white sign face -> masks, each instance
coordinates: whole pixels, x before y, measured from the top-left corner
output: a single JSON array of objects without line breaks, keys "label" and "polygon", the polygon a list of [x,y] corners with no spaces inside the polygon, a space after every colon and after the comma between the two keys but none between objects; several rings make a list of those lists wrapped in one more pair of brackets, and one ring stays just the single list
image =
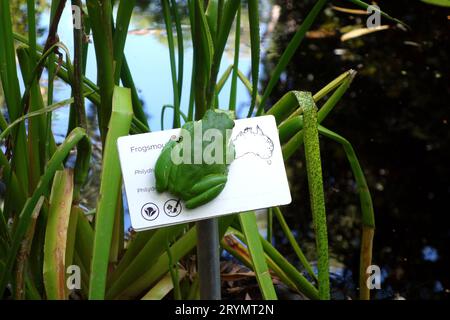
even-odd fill
[{"label": "white sign face", "polygon": [[181,129],[175,129],[157,132],[122,137],[118,139],[118,149],[132,226],[137,231],[210,218],[235,213],[287,204],[291,203],[291,197],[279,140],[277,127],[274,116],[264,116],[248,119],[236,120],[231,137],[235,145],[236,159],[229,165],[228,180],[222,192],[210,202],[191,210],[186,208],[183,202],[168,192],[158,193],[155,186],[154,166],[164,145],[172,138],[179,135]]}]

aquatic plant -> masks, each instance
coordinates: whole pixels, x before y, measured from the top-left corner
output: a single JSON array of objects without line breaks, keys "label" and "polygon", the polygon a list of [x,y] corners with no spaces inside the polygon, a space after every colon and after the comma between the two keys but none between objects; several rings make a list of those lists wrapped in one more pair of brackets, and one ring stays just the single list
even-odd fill
[{"label": "aquatic plant", "polygon": [[[117,1],[117,15],[113,15],[114,1],[104,0],[70,1],[82,14],[74,31],[74,56],[72,60],[68,49],[58,40],[57,29],[66,0],[52,0],[46,45],[38,46],[36,38],[35,1],[27,0],[27,35],[13,32],[10,1],[0,0],[0,74],[6,105],[7,115],[0,114],[0,138],[4,145],[0,158],[1,178],[6,187],[0,213],[0,296],[21,299],[67,299],[71,293],[66,283],[73,281],[68,268],[76,265],[81,274],[79,295],[83,298],[106,299],[161,298],[172,292],[175,299],[199,297],[199,281],[197,272],[187,277],[180,261],[196,249],[198,228],[190,224],[167,227],[124,236],[121,179],[116,143],[118,137],[150,131],[124,52],[128,28],[136,0]],[[355,71],[349,69],[314,94],[298,91],[289,92],[273,105],[269,105],[268,100],[283,71],[327,2],[323,0],[316,1],[279,60],[266,88],[259,88],[260,36],[259,23],[259,4],[257,0],[210,0],[204,7],[204,1],[188,0],[187,5],[194,56],[192,79],[183,79],[184,56],[183,37],[186,31],[182,28],[178,2],[174,0],[160,0],[167,34],[174,104],[160,107],[173,109],[173,128],[180,127],[183,122],[201,118],[207,109],[219,108],[217,96],[231,76],[229,110],[235,111],[237,82],[241,81],[252,96],[248,116],[271,114],[276,118],[285,160],[297,152],[305,152],[313,222],[316,235],[317,274],[313,270],[288,226],[280,208],[271,208],[269,215],[269,228],[274,215],[302,265],[301,271],[285,259],[271,242],[271,237],[265,239],[258,233],[255,212],[248,212],[220,218],[218,224],[221,246],[254,271],[263,299],[277,299],[272,277],[276,277],[291,289],[311,299],[330,299],[328,242],[321,162],[319,135],[324,136],[342,145],[356,180],[360,197],[362,218],[360,289],[362,300],[370,297],[366,282],[366,269],[370,265],[374,230],[374,216],[370,193],[357,157],[349,141],[321,124],[342,98],[355,76]],[[96,108],[102,147],[102,171],[95,209],[80,207],[83,188],[89,173],[93,140],[92,133],[87,131],[85,99],[91,101]],[[251,80],[239,70],[240,26],[242,5],[246,5],[250,30],[251,64]],[[70,114],[67,135],[62,143],[57,144],[51,128],[52,111],[70,104]],[[91,33],[96,55],[97,75],[96,84],[85,76],[87,45],[84,35]],[[227,40],[235,24],[235,61],[222,76],[218,74]],[[72,97],[63,101],[53,102],[55,76],[72,86]],[[186,115],[179,109],[184,81],[190,81],[189,109]],[[47,97],[42,96],[40,80],[44,67],[48,74]],[[363,7],[368,6],[360,1],[350,1]],[[24,82],[24,90],[20,87],[19,74]]]}]

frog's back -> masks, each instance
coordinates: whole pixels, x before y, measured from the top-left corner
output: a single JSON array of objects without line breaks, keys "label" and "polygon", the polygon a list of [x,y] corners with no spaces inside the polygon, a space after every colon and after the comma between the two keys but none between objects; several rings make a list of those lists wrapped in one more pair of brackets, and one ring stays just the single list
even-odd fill
[{"label": "frog's back", "polygon": [[[220,111],[208,110],[201,121],[202,141],[202,156],[201,154],[202,164],[193,163],[195,158],[194,141],[195,136],[194,131],[198,122],[187,122],[181,127],[189,132],[191,141],[191,163],[174,164],[170,171],[169,182],[168,188],[171,192],[184,199],[189,199],[192,195],[190,191],[194,184],[198,182],[208,175],[219,174],[227,175],[227,156],[231,151],[234,156],[234,149],[230,139],[227,130],[232,130],[234,126],[234,122],[226,112]],[[205,132],[210,129],[214,129],[219,131],[223,139],[222,149],[223,153],[223,158],[217,163],[208,164],[204,162],[203,156],[205,148],[212,143],[212,141],[204,140],[205,136]]]}]

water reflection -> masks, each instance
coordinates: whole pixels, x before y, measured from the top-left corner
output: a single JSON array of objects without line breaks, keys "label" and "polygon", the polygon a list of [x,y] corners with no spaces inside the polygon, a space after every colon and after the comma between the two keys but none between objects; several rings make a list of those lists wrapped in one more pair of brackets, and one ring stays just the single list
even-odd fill
[{"label": "water reflection", "polygon": [[[448,126],[450,89],[449,84],[448,28],[447,11],[442,8],[430,6],[417,1],[378,1],[380,6],[412,27],[409,33],[394,25],[388,30],[343,42],[339,38],[345,27],[363,24],[362,17],[353,16],[327,8],[313,28],[314,33],[306,39],[290,64],[271,99],[275,101],[288,90],[298,89],[316,91],[340,73],[350,68],[357,69],[358,74],[346,96],[326,121],[324,125],[348,138],[354,145],[366,174],[374,200],[377,227],[374,246],[374,263],[380,266],[384,276],[381,290],[376,293],[376,298],[393,298],[397,294],[408,299],[421,298],[448,298],[450,290],[448,247],[450,243],[449,215],[450,177],[450,139]],[[331,256],[344,263],[353,275],[353,283],[357,283],[359,247],[359,205],[354,182],[342,148],[331,141],[321,139],[330,234]],[[313,238],[303,157],[300,153],[289,164],[290,181],[298,181],[291,185],[294,201],[288,211],[290,224],[298,228],[302,245],[309,253],[309,257],[314,259]],[[295,30],[315,1],[276,0],[275,4],[282,8],[278,24],[274,30],[264,63],[266,84],[272,68]],[[355,289],[344,292],[351,297],[356,297]],[[391,24],[383,19],[382,23]],[[328,30],[337,30],[334,34]]]}]

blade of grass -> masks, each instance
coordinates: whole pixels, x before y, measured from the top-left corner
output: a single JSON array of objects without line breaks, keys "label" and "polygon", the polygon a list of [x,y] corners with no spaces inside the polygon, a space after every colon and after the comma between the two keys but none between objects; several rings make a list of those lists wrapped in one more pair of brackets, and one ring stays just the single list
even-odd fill
[{"label": "blade of grass", "polygon": [[[253,267],[248,249],[237,239],[235,233],[239,232],[234,230],[229,230],[227,234],[223,238],[221,241],[221,246],[232,255],[250,269],[253,270]],[[278,265],[265,253],[264,254],[270,270],[279,277],[281,281],[295,291],[299,291],[296,285]],[[244,240],[245,236],[239,233]]]},{"label": "blade of grass", "polygon": [[[75,244],[78,220],[80,213],[83,214],[83,212],[80,207],[76,206],[72,206],[70,211],[69,224],[67,228],[66,248],[65,257],[65,265],[68,266],[72,265],[74,261]],[[75,198],[72,199],[75,201]]]},{"label": "blade of grass", "polygon": [[89,272],[87,268],[83,265],[82,258],[81,259],[79,255],[76,250],[74,253],[74,263],[78,266],[79,266],[81,274],[81,288],[80,292],[83,299],[86,299],[88,295],[89,279]]},{"label": "blade of grass", "polygon": [[[318,291],[297,269],[290,263],[289,263],[283,255],[266,240],[260,235],[260,240],[262,244],[264,251],[268,256],[269,258],[273,260],[275,264],[279,266],[280,268],[295,285],[298,291],[302,292],[304,294],[309,298],[314,300],[319,299],[319,295]],[[230,227],[228,231],[234,234],[242,241],[245,239],[244,235],[239,231]]]},{"label": "blade of grass", "polygon": [[365,176],[355,152],[350,142],[343,137],[322,126],[318,126],[319,133],[341,144],[344,149],[357,184],[361,204],[362,222],[362,235],[360,261],[360,299],[365,300],[370,300],[370,290],[366,284],[367,279],[369,275],[367,272],[368,267],[372,264],[372,255],[373,239],[375,227],[375,222],[373,206],[371,195],[366,181]]},{"label": "blade of grass", "polygon": [[[11,131],[14,127],[22,123],[27,119],[48,113],[70,104],[74,101],[74,97],[69,99],[65,100],[55,103],[54,104],[42,109],[36,111],[30,112],[25,115],[22,116],[11,123],[0,135],[0,141],[4,139]],[[85,96],[89,96],[90,94],[89,93],[84,95]]]},{"label": "blade of grass", "polygon": [[267,300],[276,300],[277,298],[270,273],[265,258],[263,248],[260,241],[258,228],[256,222],[256,216],[254,212],[249,212],[245,213],[241,213],[239,217],[243,232],[245,236],[253,267],[263,298]]},{"label": "blade of grass", "polygon": [[224,86],[230,75],[232,70],[233,70],[233,65],[230,65],[224,72],[217,83],[216,88],[217,93],[220,93]]},{"label": "blade of grass", "polygon": [[122,199],[120,196],[117,199],[116,211],[114,215],[113,229],[112,234],[111,245],[110,249],[109,262],[110,265],[117,265],[119,258],[119,254],[120,256],[124,247],[124,215]]},{"label": "blade of grass", "polygon": [[183,33],[179,11],[178,6],[176,0],[171,0],[171,11],[174,18],[175,25],[176,29],[177,39],[178,63],[177,69],[178,75],[178,82],[177,84],[178,88],[178,96],[179,96],[178,100],[181,101],[183,84],[184,64],[184,44]]},{"label": "blade of grass", "polygon": [[28,258],[30,254],[31,246],[35,232],[36,222],[45,199],[43,196],[38,201],[35,207],[31,216],[31,220],[30,225],[26,234],[23,241],[22,241],[20,250],[17,259],[16,275],[16,279],[15,300],[21,300],[25,298],[25,286],[27,273],[26,272],[27,268],[27,264]]},{"label": "blade of grass", "polygon": [[[136,280],[128,283],[124,286],[121,286],[120,290],[111,288],[108,292],[107,299],[133,299],[149,288],[165,274],[169,271],[169,261],[167,252],[163,253],[152,260],[154,263],[150,266],[146,264],[147,269],[144,273],[132,275]],[[196,228],[192,228],[171,246],[172,258],[177,261],[194,249],[196,238]],[[158,246],[162,247],[160,242]]]},{"label": "blade of grass", "polygon": [[235,16],[238,8],[240,4],[240,0],[228,0],[224,5],[223,11],[223,15],[221,17],[221,26],[217,36],[217,40],[214,46],[213,55],[210,72],[208,87],[206,94],[206,104],[207,108],[214,108],[213,103],[215,95],[215,91],[217,78],[223,54],[225,47],[232,25]]},{"label": "blade of grass", "polygon": [[190,289],[188,293],[187,300],[200,300],[199,283],[199,279],[198,274],[196,274],[192,282]]},{"label": "blade of grass", "polygon": [[[382,16],[390,20],[400,24],[409,29],[411,28],[406,24],[398,19],[392,17],[383,11],[380,10],[375,7],[372,7],[375,12],[379,12]],[[367,10],[367,9],[370,5],[362,1],[358,0],[346,0],[358,6]]]},{"label": "blade of grass", "polygon": [[219,27],[217,23],[218,17],[218,4],[219,6],[218,0],[209,0],[207,4],[205,15],[208,25],[213,43],[213,45],[216,45],[217,39],[217,35]]},{"label": "blade of grass", "polygon": [[93,247],[94,237],[94,232],[85,214],[81,210],[77,210],[78,215],[76,231],[75,252],[74,257],[78,260],[77,263],[84,272],[82,274],[82,280],[85,285],[81,288],[86,296],[88,295],[89,281]]},{"label": "blade of grass", "polygon": [[166,252],[168,257],[169,267],[169,272],[173,286],[173,296],[175,300],[182,300],[182,296],[180,288],[180,271],[177,265],[178,261],[173,259],[173,256],[171,252],[170,244],[170,240],[166,238]]},{"label": "blade of grass", "polygon": [[108,290],[111,285],[118,277],[120,275],[127,269],[130,264],[139,254],[143,248],[151,239],[156,232],[156,229],[146,231],[138,232],[135,237],[131,240],[129,245],[123,256],[120,260],[117,266],[114,271],[111,275],[108,280]]},{"label": "blade of grass", "polygon": [[[284,141],[290,138],[290,140],[282,146],[283,156],[285,160],[289,159],[294,153],[303,143],[303,132],[299,131],[300,127],[294,128],[299,125],[303,126],[302,121],[296,121],[291,119],[283,123],[279,126],[280,140]],[[355,71],[350,70],[339,87],[323,105],[318,112],[317,116],[317,120],[319,124],[323,121],[340,100],[349,87],[355,75]],[[293,97],[292,93],[288,93],[276,104],[276,108],[269,110],[268,114],[273,113],[279,119],[287,116],[286,110],[291,111],[297,107],[292,102]],[[298,111],[293,112],[298,114]],[[291,139],[292,133],[294,135]],[[320,97],[317,93],[316,96]]]},{"label": "blade of grass", "polygon": [[140,99],[138,95],[137,90],[128,65],[126,57],[124,57],[122,66],[121,79],[124,87],[130,88],[132,96],[133,110],[134,115],[138,119],[140,123],[144,124],[147,132],[150,131],[146,116]]},{"label": "blade of grass", "polygon": [[[57,32],[58,26],[67,0],[52,0],[51,4],[50,13],[49,29],[46,41],[44,47],[42,51],[45,52],[57,42]],[[53,104],[53,97],[54,85],[53,83],[55,70],[54,66],[55,60],[55,54],[52,52],[49,57],[49,63],[50,67],[48,70],[48,77],[47,104]],[[41,66],[36,74],[36,78],[38,82],[41,76],[43,68]],[[49,129],[51,121],[51,114],[49,114],[47,121]]]},{"label": "blade of grass", "polygon": [[[43,167],[45,151],[46,131],[46,120],[44,116],[39,116],[28,121],[28,144],[29,156],[28,160],[29,180],[28,188],[30,193],[35,188],[41,174]],[[29,111],[33,112],[42,109],[44,106],[44,102],[41,94],[40,87],[31,75],[31,71],[36,61],[31,61],[29,49],[20,46],[17,50],[17,55],[24,83],[30,83],[29,92],[29,100],[27,103],[30,107]]]},{"label": "blade of grass", "polygon": [[[230,92],[229,106],[229,110],[235,110],[236,108],[237,86],[237,82],[239,63],[240,38],[240,34],[241,26],[240,24],[241,20],[241,5],[239,5],[236,17],[235,26],[235,33],[234,54],[234,58],[232,78]],[[220,90],[217,91],[220,92]]]},{"label": "blade of grass", "polygon": [[324,193],[320,152],[317,117],[317,109],[311,94],[307,92],[294,92],[299,104],[303,109],[304,127],[304,140],[306,164],[313,222],[316,236],[316,244],[318,259],[318,273],[319,295],[320,299],[325,300],[330,299],[328,242]]},{"label": "blade of grass", "polygon": [[[108,292],[107,299],[133,299],[140,295],[165,274],[168,272],[169,262],[167,252],[165,252],[156,259],[149,269],[147,264],[145,273],[138,274],[139,278],[118,290],[113,295],[113,292]],[[197,236],[197,232],[196,227],[193,227],[175,242],[171,247],[172,258],[176,261],[179,260],[190,252],[195,248]],[[234,214],[229,216],[226,216],[219,219],[219,238],[222,238],[229,226],[235,218]]]},{"label": "blade of grass", "polygon": [[[237,74],[239,78],[246,88],[250,94],[253,92],[253,88],[251,84],[249,79],[239,70],[238,69]],[[257,94],[256,99],[256,103],[259,104],[261,100],[261,98],[259,94]]]},{"label": "blade of grass", "polygon": [[[87,129],[87,125],[82,85],[83,69],[84,64],[83,59],[84,28],[81,24],[81,28],[73,27],[74,51],[73,73],[72,94],[74,98],[74,102],[71,108],[68,130],[68,134],[73,128],[78,126]],[[81,11],[82,5],[81,0],[71,0],[72,6],[77,6]]]},{"label": "blade of grass", "polygon": [[[47,91],[47,99],[46,104],[49,105],[53,104],[55,71],[56,71],[55,64],[56,60],[55,55],[52,51],[48,59],[47,76],[48,80]],[[51,150],[50,143],[50,139],[52,136],[51,129],[52,117],[52,113],[48,113],[46,117],[46,131],[45,129],[46,137],[46,149],[44,155],[44,159],[43,163],[46,163],[51,156],[55,150]],[[57,12],[63,9],[61,7],[58,9],[60,2],[59,0],[51,0],[50,11],[49,26],[56,24],[60,16]],[[33,52],[37,52],[36,49],[38,48],[37,43]],[[43,52],[44,48],[42,48],[41,52]],[[67,135],[70,133],[68,130]],[[37,58],[37,55],[34,57]]]},{"label": "blade of grass", "polygon": [[127,35],[130,22],[133,10],[137,0],[128,0],[126,1],[120,1],[118,6],[117,13],[116,24],[113,37],[113,46],[114,50],[113,54],[114,60],[114,83],[119,86],[119,81],[121,76],[122,68],[122,63],[125,56],[124,52]]},{"label": "blade of grass", "polygon": [[[174,290],[174,284],[170,274],[168,272],[164,277],[145,294],[141,299],[142,300],[160,300],[164,298],[173,288]],[[179,276],[179,281],[181,281],[186,275],[187,274],[185,270],[180,269],[178,270]]]},{"label": "blade of grass", "polygon": [[311,278],[317,281],[317,277],[314,272],[310,264],[306,258],[303,252],[299,246],[295,238],[286,222],[282,213],[278,206],[272,209],[273,210],[278,221],[279,222],[284,234],[288,240],[302,265],[308,273]]},{"label": "blade of grass", "polygon": [[[25,234],[28,229],[32,213],[40,197],[47,195],[49,189],[48,185],[57,170],[61,169],[62,164],[74,146],[85,144],[90,145],[90,142],[84,130],[80,128],[76,128],[72,132],[57,149],[47,164],[46,169],[39,182],[32,196],[27,201],[21,212],[14,234],[12,238],[12,242],[5,265],[4,272],[0,274],[0,296],[2,296],[11,273],[16,256],[21,242]],[[83,171],[89,166],[90,154],[91,153],[85,152],[78,154],[75,169],[75,175],[77,175],[77,171]]]},{"label": "blade of grass", "polygon": [[172,81],[173,97],[174,115],[173,122],[173,128],[180,128],[180,100],[177,75],[177,70],[175,58],[175,51],[172,26],[171,10],[169,0],[162,0],[163,14],[166,28],[168,43],[169,53],[171,72]]},{"label": "blade of grass", "polygon": [[[160,124],[161,130],[164,130],[164,120],[165,112],[167,108],[174,109],[176,109],[171,105],[164,105],[161,110],[161,126]],[[182,112],[180,110],[180,114],[184,121],[186,123],[188,120],[187,116]]]},{"label": "blade of grass", "polygon": [[10,12],[10,1],[0,1],[0,37],[2,40],[2,46],[0,46],[0,72],[2,79],[2,84],[9,116],[12,121],[19,117],[21,112],[19,103],[21,94],[20,93],[19,81],[17,74],[14,42],[13,37],[12,24]]},{"label": "blade of grass", "polygon": [[46,231],[44,249],[44,266],[43,273],[47,299],[52,300],[64,300],[67,298],[66,281],[66,257],[67,231],[68,231],[73,195],[73,172],[69,169],[62,171],[56,171],[50,197],[50,205]]},{"label": "blade of grass", "polygon": [[27,0],[27,18],[28,34],[28,38],[30,45],[30,52],[32,56],[31,58],[33,62],[37,59],[33,56],[36,52],[36,20],[35,15],[36,17],[35,8],[35,1],[33,0]]},{"label": "blade of grass", "polygon": [[194,0],[189,0],[187,1],[189,17],[191,34],[192,44],[194,52],[192,62],[191,77],[189,98],[188,113],[188,120],[191,121],[194,119],[194,105],[197,98],[197,91],[195,87],[197,80],[197,71],[198,67],[196,65],[196,60],[198,60],[198,54],[197,50],[194,45],[196,36],[198,36],[197,33],[198,28],[195,26],[195,22],[196,13],[195,15],[196,5]]},{"label": "blade of grass", "polygon": [[30,276],[27,273],[25,282],[26,288],[26,299],[29,300],[42,300],[42,298],[40,294],[37,290],[37,289],[33,284]]},{"label": "blade of grass", "polygon": [[273,235],[273,208],[268,208],[267,213],[267,217],[266,221],[267,225],[267,234],[266,239],[271,243],[272,243]]},{"label": "blade of grass", "polygon": [[193,3],[193,8],[194,10],[191,16],[191,26],[193,26],[193,30],[194,64],[195,68],[194,72],[195,76],[195,83],[194,81],[195,89],[195,119],[199,121],[210,106],[207,99],[207,87],[210,80],[212,59],[214,52],[213,43],[205,15],[203,5],[203,1],[199,0],[191,0]]},{"label": "blade of grass", "polygon": [[[108,297],[115,296],[127,287],[131,283],[137,279],[143,273],[148,269],[148,261],[155,261],[159,256],[165,252],[165,246],[163,245],[167,238],[173,238],[180,234],[184,230],[184,225],[175,225],[177,226],[159,229],[151,238],[129,265],[125,270],[122,269],[120,274],[117,273],[112,275],[112,280],[110,289],[108,291]],[[178,260],[174,255],[173,259]]]},{"label": "blade of grass", "polygon": [[125,88],[116,87],[114,91],[113,105],[113,109],[103,155],[103,166],[101,176],[101,182],[96,214],[95,231],[92,262],[90,278],[89,299],[103,299],[105,292],[108,267],[114,221],[116,211],[117,201],[120,194],[121,178],[121,174],[116,143],[118,138],[128,134],[133,116],[130,90]]},{"label": "blade of grass", "polygon": [[248,117],[252,116],[255,106],[258,94],[259,71],[260,53],[260,32],[259,28],[260,24],[259,19],[259,5],[258,7],[259,0],[248,0],[248,10],[250,30],[251,61],[252,79],[252,86],[251,103],[248,114]]},{"label": "blade of grass", "polygon": [[[335,91],[332,97],[330,97],[320,109],[320,113],[318,115],[318,119],[319,123],[323,120],[334,107],[335,105],[335,101],[339,101],[340,99],[347,90],[351,84],[353,80],[356,75],[356,70],[350,69],[339,76],[335,79],[329,83],[315,94],[314,94],[313,98],[316,103],[332,91],[335,90]],[[300,107],[288,116],[288,117],[285,121],[302,113]],[[283,125],[283,123],[280,124]]]},{"label": "blade of grass", "polygon": [[[12,24],[10,10],[10,1],[0,1],[0,39],[2,39],[2,44],[0,47],[0,75],[7,108],[10,121],[13,121],[20,116],[21,111],[20,98],[21,97],[15,55],[15,47],[13,37]],[[11,174],[15,172],[19,182],[26,190],[28,187],[28,165],[27,167],[28,151],[26,145],[26,135],[25,126],[23,125],[14,131],[13,138],[14,144],[12,148]],[[20,208],[15,208],[10,204],[11,200],[9,193],[5,199],[5,206],[4,210],[6,214],[17,213],[16,210],[20,210]],[[4,178],[8,181],[11,179],[11,175]]]},{"label": "blade of grass", "polygon": [[[47,223],[49,207],[48,196],[47,196],[41,208],[39,216],[36,222],[35,233],[32,241],[30,253],[28,261],[28,271],[26,274],[26,279],[30,277],[30,284],[38,291],[40,296],[45,296],[45,288],[44,284],[43,275],[44,254],[43,250],[45,242],[45,234]],[[26,286],[30,286],[27,283]]]},{"label": "blade of grass", "polygon": [[98,119],[99,127],[103,144],[105,141],[111,112],[112,100],[114,88],[114,68],[113,64],[114,56],[113,48],[112,27],[111,23],[112,9],[111,1],[107,0],[100,0],[96,1],[87,1],[88,12],[92,30],[96,56],[97,64],[97,78],[99,86],[101,99],[98,111]]}]

